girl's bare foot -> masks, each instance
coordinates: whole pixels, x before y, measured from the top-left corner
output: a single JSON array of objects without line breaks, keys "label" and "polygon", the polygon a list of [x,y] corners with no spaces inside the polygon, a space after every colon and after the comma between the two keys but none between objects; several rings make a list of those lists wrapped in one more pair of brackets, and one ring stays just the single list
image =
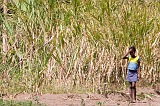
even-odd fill
[{"label": "girl's bare foot", "polygon": [[132,100],[131,103],[136,103],[136,100]]}]

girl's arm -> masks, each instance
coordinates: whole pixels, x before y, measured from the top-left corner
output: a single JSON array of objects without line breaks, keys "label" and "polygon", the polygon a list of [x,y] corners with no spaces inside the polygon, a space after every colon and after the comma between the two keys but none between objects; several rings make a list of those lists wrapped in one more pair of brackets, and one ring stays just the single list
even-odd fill
[{"label": "girl's arm", "polygon": [[131,52],[132,49],[130,49],[127,53],[123,55],[122,59],[128,59],[127,55]]},{"label": "girl's arm", "polygon": [[138,62],[138,78],[140,78],[140,62]]}]

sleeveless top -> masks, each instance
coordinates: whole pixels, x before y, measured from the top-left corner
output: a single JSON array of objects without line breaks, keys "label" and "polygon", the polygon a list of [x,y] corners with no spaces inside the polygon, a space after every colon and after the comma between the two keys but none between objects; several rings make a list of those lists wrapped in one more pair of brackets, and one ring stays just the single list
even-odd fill
[{"label": "sleeveless top", "polygon": [[136,70],[137,72],[138,68],[138,62],[140,62],[140,60],[139,56],[137,56],[134,58],[133,59],[130,55],[129,57],[128,70]]}]

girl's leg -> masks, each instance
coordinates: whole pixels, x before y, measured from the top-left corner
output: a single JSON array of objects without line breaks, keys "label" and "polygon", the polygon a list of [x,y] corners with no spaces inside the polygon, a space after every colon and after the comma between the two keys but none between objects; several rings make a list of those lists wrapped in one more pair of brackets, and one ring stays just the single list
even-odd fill
[{"label": "girl's leg", "polygon": [[131,90],[132,94],[132,98],[133,102],[136,102],[136,82],[132,82],[132,92]]},{"label": "girl's leg", "polygon": [[134,89],[134,99],[136,103],[136,82],[133,83],[135,83],[134,86],[135,86]]},{"label": "girl's leg", "polygon": [[130,83],[129,95],[130,93],[130,101],[133,102],[132,89],[132,82],[128,82]]}]

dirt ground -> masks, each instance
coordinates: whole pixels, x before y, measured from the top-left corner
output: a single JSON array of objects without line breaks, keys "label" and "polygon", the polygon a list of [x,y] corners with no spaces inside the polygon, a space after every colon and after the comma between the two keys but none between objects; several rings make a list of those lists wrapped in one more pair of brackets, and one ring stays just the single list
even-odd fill
[{"label": "dirt ground", "polygon": [[18,101],[31,100],[35,102],[40,104],[44,104],[47,106],[160,106],[160,95],[153,90],[154,89],[148,88],[138,88],[137,91],[137,102],[135,103],[129,103],[129,95],[127,92],[127,91],[114,92],[110,92],[106,95],[94,94],[44,94],[40,95],[24,94],[19,94],[15,96],[11,99]]}]

